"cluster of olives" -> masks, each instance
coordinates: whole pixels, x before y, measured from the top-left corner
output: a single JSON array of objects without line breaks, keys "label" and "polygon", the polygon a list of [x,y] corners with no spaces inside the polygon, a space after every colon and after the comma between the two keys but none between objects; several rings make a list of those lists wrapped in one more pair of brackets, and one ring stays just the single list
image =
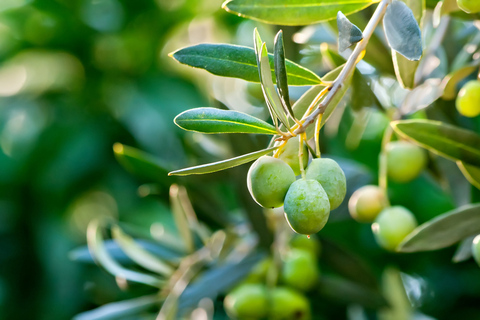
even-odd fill
[{"label": "cluster of olives", "polygon": [[313,238],[309,240],[305,237],[296,236],[292,239],[289,250],[282,259],[279,278],[281,285],[270,287],[265,284],[269,270],[275,268],[272,258],[267,258],[254,267],[250,275],[224,298],[224,309],[230,317],[236,319],[248,319],[253,320],[257,319],[290,320],[311,320],[311,313],[309,301],[303,292],[311,290],[317,282],[319,275],[317,260],[320,248],[317,240]]},{"label": "cluster of olives", "polygon": [[[319,158],[312,160],[308,165],[308,150],[304,145],[303,162],[304,168],[300,168],[300,161],[298,156],[299,142],[295,139],[290,139],[277,158],[269,156],[263,156],[255,161],[249,170],[247,180],[248,188],[255,201],[264,208],[275,208],[284,206],[285,216],[292,229],[297,233],[309,235],[320,231],[325,225],[329,217],[330,211],[338,207],[342,202],[346,193],[346,181],[344,173],[336,161],[331,159]],[[296,176],[306,168],[305,177],[297,180]]]},{"label": "cluster of olives", "polygon": [[[349,201],[349,211],[352,217],[359,222],[368,223],[372,223],[372,230],[378,244],[382,247],[388,250],[394,251],[404,238],[416,228],[417,224],[415,217],[409,210],[402,206],[390,206],[388,198],[383,189],[374,185],[367,185],[355,191]],[[424,150],[417,146],[405,141],[395,141],[389,143],[386,148],[387,158],[387,173],[389,178],[394,181],[402,183],[408,182],[416,178],[426,166],[427,160]]]},{"label": "cluster of olives", "polygon": [[[464,116],[469,117],[477,117],[480,113],[480,80],[471,80],[466,83],[462,88],[457,96],[456,101],[456,107],[459,113]],[[478,5],[478,9],[480,12],[480,1],[476,0],[475,1]]]}]

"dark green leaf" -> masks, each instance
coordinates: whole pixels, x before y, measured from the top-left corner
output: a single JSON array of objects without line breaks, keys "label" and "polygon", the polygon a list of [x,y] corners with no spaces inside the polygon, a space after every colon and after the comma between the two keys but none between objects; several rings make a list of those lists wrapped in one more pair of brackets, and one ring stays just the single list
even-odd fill
[{"label": "dark green leaf", "polygon": [[459,160],[471,165],[480,166],[480,136],[474,132],[450,125],[438,121],[424,120],[407,120],[392,122],[392,126],[397,133],[404,137],[412,140],[418,144],[442,156],[455,160]]},{"label": "dark green leaf", "polygon": [[362,40],[363,38],[363,33],[359,28],[349,21],[347,17],[343,13],[339,11],[337,14],[337,25],[339,34],[338,39],[338,49],[341,53],[354,44]]},{"label": "dark green leaf", "polygon": [[[169,55],[179,62],[196,68],[200,68],[219,76],[239,78],[251,82],[259,82],[257,64],[254,49],[248,47],[224,44],[202,44],[194,46],[187,47],[174,52]],[[300,86],[321,84],[321,79],[315,73],[289,60],[286,60],[286,69],[289,81],[289,85]],[[275,81],[274,68],[274,57],[270,53],[269,57],[270,67],[272,74],[272,81]]]},{"label": "dark green leaf", "polygon": [[266,149],[247,154],[233,158],[213,163],[182,169],[170,172],[169,175],[175,175],[182,176],[194,174],[203,174],[215,172],[223,170],[244,164],[252,161],[277,149],[277,147],[274,147]]},{"label": "dark green leaf", "polygon": [[480,167],[466,164],[458,160],[457,164],[462,173],[469,182],[474,186],[479,189],[480,189]]},{"label": "dark green leaf", "polygon": [[223,110],[215,108],[197,108],[185,111],[177,116],[174,121],[179,127],[185,130],[195,131],[205,133],[246,133],[269,134],[277,134],[275,127],[259,119],[247,114],[241,112],[228,110]]},{"label": "dark green leaf", "polygon": [[383,21],[386,37],[391,48],[410,60],[414,60],[415,61],[420,59],[422,55],[422,45],[421,32],[419,26],[411,9],[406,4],[401,1],[395,1],[388,6]]},{"label": "dark green leaf", "polygon": [[123,167],[132,173],[152,181],[164,181],[167,175],[169,170],[167,165],[161,163],[158,159],[153,156],[135,148],[124,145],[116,142],[113,147],[114,153],[117,160]]},{"label": "dark green leaf", "polygon": [[399,246],[397,250],[403,252],[410,252],[427,251],[441,249],[452,245],[470,236],[480,233],[480,204],[466,205],[441,215],[417,227],[413,232],[409,234]]},{"label": "dark green leaf", "polygon": [[283,33],[281,29],[277,34],[275,38],[274,53],[274,62],[275,72],[276,78],[277,88],[279,95],[291,118],[294,118],[294,114],[290,103],[289,96],[288,82],[286,69],[285,58],[284,44],[283,39]]},{"label": "dark green leaf", "polygon": [[224,3],[222,7],[229,12],[244,17],[268,23],[280,25],[307,25],[329,20],[335,19],[338,11],[341,11],[347,15],[363,9],[374,3],[378,2],[378,0],[311,0],[307,2],[302,0],[230,0]]}]

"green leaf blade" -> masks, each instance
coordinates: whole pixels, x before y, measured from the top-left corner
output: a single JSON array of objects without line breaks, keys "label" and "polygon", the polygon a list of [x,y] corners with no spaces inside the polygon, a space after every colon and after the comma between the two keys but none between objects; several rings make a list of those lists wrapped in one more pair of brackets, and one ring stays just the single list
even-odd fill
[{"label": "green leaf blade", "polygon": [[279,95],[291,118],[294,119],[294,114],[290,102],[289,94],[287,73],[286,69],[285,56],[284,44],[283,39],[283,32],[281,29],[277,34],[275,38],[274,45],[274,66],[276,78],[277,88]]},{"label": "green leaf blade", "polygon": [[470,236],[480,233],[480,204],[466,205],[441,215],[419,226],[411,233],[404,240],[397,249],[397,251],[404,252],[412,252],[438,250],[452,245]]},{"label": "green leaf blade", "polygon": [[467,180],[474,186],[478,189],[480,189],[480,167],[476,166],[469,165],[458,160],[457,164],[460,170]]},{"label": "green leaf blade", "polygon": [[340,11],[339,11],[337,15],[337,25],[339,34],[338,39],[338,51],[341,52],[345,51],[345,50],[363,39],[363,33],[359,28],[349,21],[347,17]]},{"label": "green leaf blade", "polygon": [[225,2],[222,6],[228,12],[244,17],[272,24],[296,26],[312,24],[335,19],[338,11],[342,11],[346,15],[359,11],[379,1],[377,0],[345,0],[341,1],[335,0],[311,0],[307,1],[301,0],[230,0]]},{"label": "green leaf blade", "polygon": [[[251,82],[260,82],[258,75],[257,62],[254,49],[242,46],[223,44],[201,44],[180,49],[170,54],[170,56],[180,63],[196,68],[204,69],[208,72],[218,76],[238,78]],[[313,72],[287,59],[286,62],[286,68],[289,81],[289,84],[294,86],[315,85],[322,83],[320,78]],[[273,75],[274,67],[274,55],[269,55],[270,68],[272,75],[272,80],[275,81],[275,76]]]},{"label": "green leaf blade", "polygon": [[274,147],[266,149],[247,154],[233,158],[212,163],[173,171],[169,173],[169,175],[186,176],[186,175],[211,173],[227,169],[247,163],[252,161],[277,149],[277,147]]},{"label": "green leaf blade", "polygon": [[421,146],[428,149],[437,154],[456,161],[458,160],[474,166],[480,166],[480,136],[474,132],[443,123],[438,121],[426,120],[406,120],[392,122],[392,126],[397,133],[404,137],[414,141]]},{"label": "green leaf blade", "polygon": [[176,125],[185,130],[211,134],[222,133],[244,133],[267,134],[277,134],[275,127],[257,118],[241,112],[229,110],[224,110],[213,108],[197,108],[185,111],[179,114],[174,120]]}]

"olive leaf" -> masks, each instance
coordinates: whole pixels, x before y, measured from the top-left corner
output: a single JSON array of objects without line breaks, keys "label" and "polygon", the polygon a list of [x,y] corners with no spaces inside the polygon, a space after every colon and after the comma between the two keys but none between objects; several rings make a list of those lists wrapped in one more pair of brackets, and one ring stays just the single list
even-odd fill
[{"label": "olive leaf", "polygon": [[277,88],[281,101],[284,107],[287,111],[289,115],[292,119],[295,119],[291,104],[290,103],[289,96],[288,81],[286,69],[285,53],[284,46],[283,37],[283,33],[281,29],[277,34],[275,38],[274,45],[274,66],[276,78]]},{"label": "olive leaf", "polygon": [[469,165],[463,162],[457,160],[457,164],[460,170],[465,177],[470,183],[471,184],[477,188],[480,189],[480,167],[476,166]]},{"label": "olive leaf", "polygon": [[352,23],[348,19],[340,10],[337,14],[337,25],[339,34],[338,39],[338,52],[342,52],[354,44],[362,40],[363,38],[363,34],[361,30],[356,26]]}]

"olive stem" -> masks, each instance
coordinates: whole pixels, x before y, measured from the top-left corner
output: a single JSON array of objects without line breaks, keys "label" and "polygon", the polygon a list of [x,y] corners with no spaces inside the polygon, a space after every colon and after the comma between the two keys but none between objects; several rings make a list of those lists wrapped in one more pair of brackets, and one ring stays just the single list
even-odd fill
[{"label": "olive stem", "polygon": [[317,158],[321,158],[320,143],[320,134],[321,124],[323,116],[323,114],[320,114],[316,121],[315,128],[315,149]]}]

